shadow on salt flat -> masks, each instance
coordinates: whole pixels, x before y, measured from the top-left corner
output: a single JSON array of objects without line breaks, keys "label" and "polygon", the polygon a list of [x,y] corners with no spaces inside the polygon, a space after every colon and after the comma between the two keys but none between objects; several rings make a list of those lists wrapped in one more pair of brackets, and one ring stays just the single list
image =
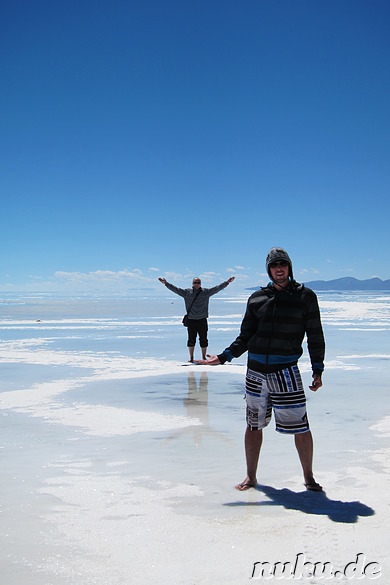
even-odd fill
[{"label": "shadow on salt flat", "polygon": [[329,519],[335,522],[348,523],[356,523],[360,517],[365,517],[374,515],[375,511],[370,507],[358,501],[346,502],[338,500],[332,500],[327,497],[325,492],[316,493],[306,491],[298,493],[286,488],[278,489],[268,486],[259,484],[255,489],[268,497],[270,501],[253,501],[247,502],[241,501],[225,503],[224,506],[257,506],[261,507],[266,506],[281,506],[289,510],[295,510],[310,514],[328,516]]}]

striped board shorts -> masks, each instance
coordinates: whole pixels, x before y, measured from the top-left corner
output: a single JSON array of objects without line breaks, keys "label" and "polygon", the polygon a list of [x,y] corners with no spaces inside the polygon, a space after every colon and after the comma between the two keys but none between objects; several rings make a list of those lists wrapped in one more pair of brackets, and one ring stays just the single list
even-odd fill
[{"label": "striped board shorts", "polygon": [[294,365],[277,372],[265,374],[248,369],[246,376],[246,419],[248,427],[252,430],[258,430],[264,428],[268,425],[274,412],[276,427],[276,431],[288,434],[295,434],[307,432],[309,427],[306,409],[306,399],[298,366]]}]

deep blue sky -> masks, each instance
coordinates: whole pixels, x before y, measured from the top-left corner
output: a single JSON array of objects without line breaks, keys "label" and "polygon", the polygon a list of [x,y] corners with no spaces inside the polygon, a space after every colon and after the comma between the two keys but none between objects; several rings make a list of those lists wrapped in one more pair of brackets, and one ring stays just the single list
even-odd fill
[{"label": "deep blue sky", "polygon": [[390,144],[390,5],[388,0],[201,0],[193,3],[185,0],[3,0],[0,11],[1,75],[1,241],[0,290],[114,286],[128,288],[159,285],[155,276],[164,275],[177,284],[188,284],[195,273],[214,284],[236,273],[236,285],[254,286],[264,282],[264,258],[271,245],[282,245],[291,253],[297,280],[329,279],[344,276],[390,278],[389,246]]}]

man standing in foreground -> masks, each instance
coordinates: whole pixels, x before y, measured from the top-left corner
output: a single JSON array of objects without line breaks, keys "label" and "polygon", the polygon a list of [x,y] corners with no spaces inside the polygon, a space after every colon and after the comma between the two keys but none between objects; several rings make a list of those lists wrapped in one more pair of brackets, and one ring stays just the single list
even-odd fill
[{"label": "man standing in foreground", "polygon": [[197,335],[199,335],[199,341],[202,353],[202,359],[205,361],[208,344],[207,334],[208,330],[208,321],[207,323],[208,314],[209,300],[211,296],[216,294],[225,288],[234,281],[235,277],[231,277],[226,281],[214,287],[209,289],[201,287],[201,279],[197,277],[193,277],[192,289],[183,289],[167,282],[165,278],[157,279],[168,288],[172,292],[184,298],[186,309],[188,313],[188,338],[187,345],[189,350],[190,362],[193,362],[194,355],[194,351]]},{"label": "man standing in foreground", "polygon": [[245,445],[247,469],[247,475],[243,482],[237,485],[236,489],[243,491],[257,485],[257,469],[262,441],[262,431],[270,422],[273,409],[277,432],[293,435],[303,471],[305,489],[313,491],[322,491],[322,487],[314,480],[312,467],[313,453],[313,441],[307,418],[304,389],[297,363],[303,352],[302,343],[306,332],[314,382],[309,388],[316,392],[322,385],[321,375],[324,369],[325,345],[317,298],[314,292],[293,279],[292,263],[285,249],[276,247],[269,251],[266,261],[266,268],[271,281],[267,286],[252,294],[248,301],[239,336],[223,353],[200,362],[211,365],[222,364],[248,351],[246,382],[246,422]]}]

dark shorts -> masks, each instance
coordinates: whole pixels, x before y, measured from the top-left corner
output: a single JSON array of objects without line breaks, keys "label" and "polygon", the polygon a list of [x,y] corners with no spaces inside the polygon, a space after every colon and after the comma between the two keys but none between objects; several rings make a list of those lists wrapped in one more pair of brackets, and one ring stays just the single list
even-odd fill
[{"label": "dark shorts", "polygon": [[208,346],[207,331],[208,333],[208,326],[207,318],[201,319],[188,319],[188,336],[187,347],[195,347],[197,335],[199,336],[200,347],[204,348]]},{"label": "dark shorts", "polygon": [[273,410],[275,418],[276,430],[281,433],[294,434],[307,432],[309,428],[306,409],[306,399],[298,366],[295,365],[273,373],[263,374],[252,370],[248,368],[246,378],[246,418],[248,427],[252,430],[258,430],[266,427],[270,422]]}]

